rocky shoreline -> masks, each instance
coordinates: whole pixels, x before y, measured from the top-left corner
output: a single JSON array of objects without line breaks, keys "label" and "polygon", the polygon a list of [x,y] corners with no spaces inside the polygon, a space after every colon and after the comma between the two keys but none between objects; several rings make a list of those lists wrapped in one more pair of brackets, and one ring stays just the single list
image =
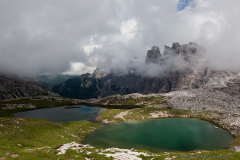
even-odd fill
[{"label": "rocky shoreline", "polygon": [[210,122],[223,128],[229,131],[236,139],[235,138],[235,142],[232,146],[231,144],[231,149],[236,150],[234,151],[240,152],[240,113],[239,109],[240,105],[240,99],[237,97],[240,95],[234,96],[230,95],[225,92],[209,90],[191,90],[187,91],[178,91],[165,94],[167,96],[171,96],[172,98],[168,101],[168,105],[173,109],[177,109],[190,110],[196,112],[207,112],[211,113],[210,115],[206,117]]}]

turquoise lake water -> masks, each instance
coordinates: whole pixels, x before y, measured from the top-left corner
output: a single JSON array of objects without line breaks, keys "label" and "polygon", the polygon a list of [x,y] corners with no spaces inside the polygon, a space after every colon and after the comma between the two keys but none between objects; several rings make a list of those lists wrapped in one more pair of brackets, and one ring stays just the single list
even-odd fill
[{"label": "turquoise lake water", "polygon": [[106,125],[101,128],[94,131],[90,134],[86,136],[82,143],[91,145],[97,148],[108,148],[113,147],[130,149],[133,148],[146,150],[154,152],[167,151],[188,151],[200,149],[203,150],[213,150],[222,149],[227,147],[234,142],[234,137],[227,131],[221,128],[216,129],[214,125],[208,122],[194,118],[169,118],[165,119],[153,119],[120,123],[114,124],[110,124]]}]

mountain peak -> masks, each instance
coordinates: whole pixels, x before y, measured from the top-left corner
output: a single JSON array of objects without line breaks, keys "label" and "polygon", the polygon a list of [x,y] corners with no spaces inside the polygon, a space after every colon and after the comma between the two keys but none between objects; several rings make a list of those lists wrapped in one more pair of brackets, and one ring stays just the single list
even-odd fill
[{"label": "mountain peak", "polygon": [[161,55],[159,47],[155,46],[153,46],[151,50],[148,50],[145,63],[157,63],[159,60],[161,56],[162,58],[162,55]]}]

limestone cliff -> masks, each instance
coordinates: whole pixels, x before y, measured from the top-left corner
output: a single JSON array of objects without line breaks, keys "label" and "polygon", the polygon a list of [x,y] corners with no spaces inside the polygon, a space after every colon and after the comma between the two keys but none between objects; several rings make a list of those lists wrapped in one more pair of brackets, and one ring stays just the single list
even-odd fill
[{"label": "limestone cliff", "polygon": [[150,63],[158,63],[160,59],[161,55],[162,56],[160,52],[159,47],[153,46],[151,50],[148,50],[146,57],[145,63],[147,64]]}]

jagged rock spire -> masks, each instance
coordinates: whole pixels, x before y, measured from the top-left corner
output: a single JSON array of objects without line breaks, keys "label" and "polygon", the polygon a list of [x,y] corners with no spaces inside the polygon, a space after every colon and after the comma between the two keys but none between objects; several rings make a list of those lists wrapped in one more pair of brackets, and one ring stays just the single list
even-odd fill
[{"label": "jagged rock spire", "polygon": [[160,52],[159,47],[155,46],[153,46],[151,50],[148,50],[145,63],[158,63],[161,56],[162,56]]},{"label": "jagged rock spire", "polygon": [[170,55],[170,57],[175,55],[179,55],[183,57],[185,61],[189,62],[193,61],[191,60],[192,55],[199,54],[203,51],[202,46],[201,46],[194,42],[189,42],[189,44],[184,44],[180,45],[178,42],[174,42],[172,45],[172,47],[170,47],[166,45],[164,47],[163,58],[160,52],[159,47],[154,46],[151,50],[148,50],[145,63],[155,63],[162,64]]},{"label": "jagged rock spire", "polygon": [[166,46],[165,44],[164,50],[164,54],[163,55],[178,54],[179,54],[179,48],[182,46],[177,42],[176,42],[172,44],[172,47]]},{"label": "jagged rock spire", "polygon": [[173,49],[170,47],[166,45],[164,47],[164,51],[163,55],[165,56],[173,53]]},{"label": "jagged rock spire", "polygon": [[176,42],[172,44],[172,49],[176,52],[174,53],[179,54],[179,48],[182,46],[177,42]]}]

